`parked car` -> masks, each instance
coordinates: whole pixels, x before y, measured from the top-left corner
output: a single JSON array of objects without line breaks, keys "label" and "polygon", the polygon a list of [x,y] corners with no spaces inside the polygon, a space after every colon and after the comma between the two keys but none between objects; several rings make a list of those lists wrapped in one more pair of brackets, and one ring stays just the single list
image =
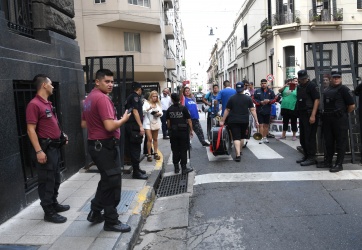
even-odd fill
[{"label": "parked car", "polygon": [[199,92],[195,94],[196,102],[198,103],[202,103],[202,101],[204,94],[200,92]]}]

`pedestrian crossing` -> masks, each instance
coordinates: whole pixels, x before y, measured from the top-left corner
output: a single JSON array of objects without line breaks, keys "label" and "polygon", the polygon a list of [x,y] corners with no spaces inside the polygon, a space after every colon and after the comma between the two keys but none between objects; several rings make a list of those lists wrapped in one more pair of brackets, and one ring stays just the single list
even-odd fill
[{"label": "pedestrian crossing", "polygon": [[200,175],[195,176],[194,185],[198,185],[212,183],[240,182],[266,182],[289,181],[313,181],[336,180],[362,180],[362,170],[346,170],[336,173],[331,173],[328,171],[304,171],[282,172],[264,172],[242,173],[216,173]]},{"label": "pedestrian crossing", "polygon": [[[281,159],[285,158],[278,153],[270,146],[274,144],[274,143],[278,143],[280,142],[275,142],[273,138],[273,143],[264,144],[266,143],[259,144],[259,141],[254,140],[256,139],[251,138],[248,142],[247,146],[248,150],[252,152],[257,159]],[[210,162],[224,161],[229,160],[233,160],[233,158],[229,155],[216,156],[216,157],[211,153],[209,148],[206,148],[207,155]],[[299,141],[284,140],[283,143],[288,144],[286,145],[290,146],[295,149],[299,145]]]}]

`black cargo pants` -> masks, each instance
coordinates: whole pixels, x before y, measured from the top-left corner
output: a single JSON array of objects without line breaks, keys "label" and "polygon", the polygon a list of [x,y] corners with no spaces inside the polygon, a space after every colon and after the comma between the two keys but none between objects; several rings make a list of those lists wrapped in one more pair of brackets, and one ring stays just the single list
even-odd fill
[{"label": "black cargo pants", "polygon": [[116,208],[120,201],[121,197],[122,175],[120,161],[119,140],[112,139],[102,140],[98,140],[103,145],[101,146],[95,141],[88,140],[88,149],[90,154],[100,173],[101,180],[100,178],[95,196],[91,202],[91,210],[100,211],[104,209],[104,213],[105,223],[114,224],[118,224],[118,218],[119,216]]}]

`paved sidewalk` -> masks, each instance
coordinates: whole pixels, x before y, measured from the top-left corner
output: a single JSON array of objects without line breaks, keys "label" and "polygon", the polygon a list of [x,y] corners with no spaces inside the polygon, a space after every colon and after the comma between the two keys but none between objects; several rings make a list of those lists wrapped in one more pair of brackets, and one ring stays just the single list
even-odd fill
[{"label": "paved sidewalk", "polygon": [[132,179],[130,173],[123,176],[121,204],[118,207],[121,221],[130,225],[132,229],[130,233],[107,232],[103,230],[103,223],[97,224],[89,223],[86,218],[90,210],[90,200],[94,196],[100,176],[93,167],[87,172],[82,169],[70,178],[62,183],[60,187],[58,200],[60,203],[70,205],[71,209],[60,214],[67,217],[67,222],[62,224],[56,224],[43,221],[44,213],[38,200],[4,223],[0,225],[0,249],[26,249],[53,250],[57,249],[62,250],[78,250],[89,249],[93,250],[118,249],[130,249],[137,239],[143,223],[143,219],[150,213],[155,197],[154,188],[158,181],[163,171],[163,155],[159,152],[162,160],[149,162],[145,158],[141,163],[141,168],[147,171],[149,177],[148,181]]}]

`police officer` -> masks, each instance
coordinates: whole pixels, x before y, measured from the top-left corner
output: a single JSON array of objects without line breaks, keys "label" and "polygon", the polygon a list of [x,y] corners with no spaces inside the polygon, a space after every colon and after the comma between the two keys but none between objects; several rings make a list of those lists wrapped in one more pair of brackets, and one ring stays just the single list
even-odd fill
[{"label": "police officer", "polygon": [[135,179],[149,179],[145,171],[140,168],[140,161],[141,147],[143,136],[145,133],[143,126],[143,111],[142,107],[143,105],[141,96],[143,91],[141,83],[135,82],[132,85],[133,92],[127,97],[126,104],[126,109],[132,109],[131,115],[125,126],[125,145],[127,145],[125,148],[125,154],[130,157],[133,169],[132,177]]},{"label": "police officer", "polygon": [[166,113],[167,125],[169,132],[171,147],[173,155],[174,172],[179,173],[180,169],[179,165],[180,161],[181,163],[182,174],[186,174],[193,171],[193,169],[186,166],[187,162],[187,152],[189,148],[189,140],[193,135],[193,131],[191,117],[189,112],[187,108],[179,103],[180,99],[176,93],[172,93],[171,98],[173,105],[169,107]]},{"label": "police officer", "polygon": [[297,101],[296,108],[299,118],[300,138],[300,142],[303,149],[304,155],[302,158],[296,161],[298,163],[302,166],[307,166],[314,165],[316,162],[315,156],[316,152],[316,136],[318,125],[318,108],[320,100],[320,94],[318,85],[314,82],[310,82],[308,74],[306,70],[299,70],[298,73],[298,78],[299,84],[297,88]]},{"label": "police officer", "polygon": [[[352,93],[348,87],[342,85],[341,72],[339,71],[331,71],[331,85],[325,89],[323,93],[324,110],[323,115],[323,132],[326,148],[326,154],[324,166],[330,168],[329,172],[338,172],[344,169],[342,165],[348,140],[348,114],[354,110],[355,106],[354,100],[352,96]],[[335,150],[337,153],[337,158],[334,166],[332,165],[332,161]]]},{"label": "police officer", "polygon": [[[97,190],[94,198],[91,202],[91,210],[86,219],[91,222],[99,223],[105,220],[104,227],[104,231],[129,232],[131,229],[129,225],[121,223],[118,219],[119,216],[116,208],[120,202],[122,181],[119,144],[120,134],[120,127],[128,120],[130,115],[126,112],[122,118],[118,120],[114,105],[107,94],[112,92],[114,80],[112,71],[105,69],[101,69],[96,72],[95,87],[87,97],[84,102],[81,126],[88,129],[88,150],[91,157],[99,170],[101,178],[98,184]],[[104,208],[104,216],[100,213]]]},{"label": "police officer", "polygon": [[26,112],[27,129],[28,135],[34,149],[34,158],[36,154],[35,164],[38,172],[38,192],[42,207],[45,213],[44,220],[55,223],[62,223],[66,222],[67,218],[58,214],[58,212],[66,211],[70,209],[70,205],[60,205],[57,200],[58,192],[61,181],[60,174],[60,149],[63,144],[67,143],[67,136],[61,138],[61,130],[52,104],[47,98],[53,94],[54,88],[50,79],[46,75],[41,74],[34,76],[33,83],[37,90],[37,94],[30,102],[27,107]]}]

